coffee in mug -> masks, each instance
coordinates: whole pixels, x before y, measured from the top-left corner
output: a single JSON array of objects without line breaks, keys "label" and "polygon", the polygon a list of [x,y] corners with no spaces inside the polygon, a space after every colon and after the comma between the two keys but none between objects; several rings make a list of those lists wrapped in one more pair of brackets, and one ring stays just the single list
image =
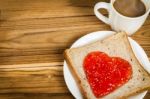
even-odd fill
[{"label": "coffee in mug", "polygon": [[136,17],[144,15],[146,11],[146,8],[144,4],[141,0],[116,0],[113,5],[116,10],[121,14],[128,17]]},{"label": "coffee in mug", "polygon": [[[121,31],[125,32],[129,35],[131,35],[135,33],[143,24],[148,16],[150,12],[150,0],[110,0],[110,3],[102,2],[97,3],[94,7],[94,12],[97,18],[104,22],[105,23],[111,26],[112,29],[118,32],[122,32]],[[108,12],[108,17],[104,16],[100,11],[99,13],[99,9],[106,9]],[[124,12],[125,9],[128,9],[127,12]],[[121,8],[121,11],[117,11],[118,9],[120,10]],[[115,3],[117,4],[114,4]],[[122,13],[124,14],[121,14]]]}]

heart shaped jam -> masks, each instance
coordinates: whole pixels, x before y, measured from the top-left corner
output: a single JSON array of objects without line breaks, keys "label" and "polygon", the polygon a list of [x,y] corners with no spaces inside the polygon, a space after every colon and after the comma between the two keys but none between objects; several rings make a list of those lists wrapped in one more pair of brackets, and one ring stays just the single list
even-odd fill
[{"label": "heart shaped jam", "polygon": [[132,68],[129,62],[119,57],[110,57],[106,54],[102,52],[97,51],[89,53],[85,58],[83,64],[85,73],[91,88],[94,94],[97,98],[104,96],[110,93],[127,82],[131,77],[132,73]]}]

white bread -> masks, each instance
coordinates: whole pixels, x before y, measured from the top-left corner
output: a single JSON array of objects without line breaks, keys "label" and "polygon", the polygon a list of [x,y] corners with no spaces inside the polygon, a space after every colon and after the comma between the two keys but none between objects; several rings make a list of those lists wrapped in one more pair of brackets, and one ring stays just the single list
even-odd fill
[{"label": "white bread", "polygon": [[144,90],[146,90],[150,88],[150,76],[143,68],[136,58],[133,52],[130,44],[127,37],[126,33],[117,33],[117,34],[107,38],[101,41],[97,41],[93,43],[81,47],[75,48],[73,48],[65,50],[65,58],[68,64],[70,69],[73,74],[75,79],[78,84],[81,91],[84,97],[88,99],[97,99],[95,96],[94,95],[91,89],[83,69],[83,61],[87,54],[93,51],[99,51],[107,53],[110,56],[117,56],[122,58],[126,60],[131,64],[132,68],[132,73],[133,71],[132,77],[129,81],[109,94],[103,97],[99,98],[98,99],[126,99],[127,97],[140,92]]}]

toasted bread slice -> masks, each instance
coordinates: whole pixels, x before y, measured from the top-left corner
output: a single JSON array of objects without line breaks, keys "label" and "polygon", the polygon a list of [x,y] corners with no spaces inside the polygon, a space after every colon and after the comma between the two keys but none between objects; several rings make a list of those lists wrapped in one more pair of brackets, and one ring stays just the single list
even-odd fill
[{"label": "toasted bread slice", "polygon": [[139,62],[136,58],[133,52],[130,44],[127,37],[126,33],[118,33],[101,41],[97,41],[93,43],[81,47],[75,48],[67,49],[64,54],[65,54],[65,58],[68,64],[70,69],[73,74],[75,79],[78,84],[83,96],[89,99],[97,99],[93,93],[86,77],[83,66],[83,61],[87,54],[93,51],[99,51],[107,53],[108,55],[113,57],[114,56],[120,57],[126,60],[131,64],[132,68],[132,73],[133,71],[132,77],[130,80],[120,87],[118,88],[114,91],[107,95],[100,98],[99,99],[123,99],[140,92],[144,90],[146,90],[150,88],[150,76],[143,68]]}]

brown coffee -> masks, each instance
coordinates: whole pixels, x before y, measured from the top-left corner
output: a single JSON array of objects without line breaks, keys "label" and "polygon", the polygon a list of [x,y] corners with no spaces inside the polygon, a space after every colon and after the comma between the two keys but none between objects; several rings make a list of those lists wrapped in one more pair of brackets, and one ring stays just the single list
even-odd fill
[{"label": "brown coffee", "polygon": [[116,0],[113,5],[114,5],[114,8],[121,14],[125,16],[132,17],[137,17],[142,15],[145,14],[146,10],[146,8],[144,4],[141,0]]}]

